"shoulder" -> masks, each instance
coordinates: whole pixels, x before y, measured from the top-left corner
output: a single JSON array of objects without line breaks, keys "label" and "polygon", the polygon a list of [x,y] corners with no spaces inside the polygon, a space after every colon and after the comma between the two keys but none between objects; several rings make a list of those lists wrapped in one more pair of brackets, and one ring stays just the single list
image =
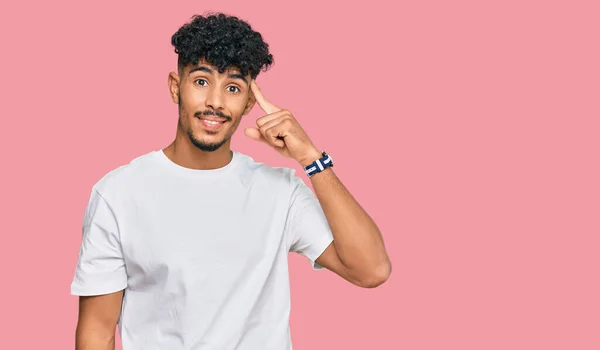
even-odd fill
[{"label": "shoulder", "polygon": [[109,171],[97,180],[92,187],[93,191],[97,192],[104,197],[109,196],[125,189],[135,181],[139,181],[140,177],[143,177],[153,165],[155,163],[156,151],[152,151],[132,159],[127,163],[119,166]]},{"label": "shoulder", "polygon": [[283,187],[291,191],[292,191],[300,184],[304,181],[297,175],[297,170],[290,167],[278,166],[274,166],[261,162],[256,161],[250,156],[237,152],[237,156],[239,157],[243,174],[254,183],[259,182],[268,184],[279,189]]}]

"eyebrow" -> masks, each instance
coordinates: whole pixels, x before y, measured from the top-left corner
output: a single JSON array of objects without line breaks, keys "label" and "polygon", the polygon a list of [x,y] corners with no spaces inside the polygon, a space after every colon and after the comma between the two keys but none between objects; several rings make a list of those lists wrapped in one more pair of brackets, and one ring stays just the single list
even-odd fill
[{"label": "eyebrow", "polygon": [[[209,74],[213,74],[214,72],[215,71],[209,68],[210,67],[202,66],[203,65],[192,68],[189,73],[190,74],[191,74],[197,71],[201,71]],[[228,77],[234,79],[238,79],[244,81],[248,86],[248,82],[247,80],[243,75],[236,73],[231,73],[233,74],[228,74]]]}]

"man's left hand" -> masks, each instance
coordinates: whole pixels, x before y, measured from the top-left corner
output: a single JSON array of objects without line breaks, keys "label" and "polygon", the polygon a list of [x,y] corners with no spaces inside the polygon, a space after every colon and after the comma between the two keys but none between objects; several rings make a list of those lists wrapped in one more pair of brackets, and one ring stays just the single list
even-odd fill
[{"label": "man's left hand", "polygon": [[322,156],[321,152],[316,148],[304,130],[289,110],[281,109],[266,99],[262,94],[255,80],[251,81],[251,90],[254,95],[259,106],[267,114],[261,117],[256,120],[257,128],[247,128],[244,133],[252,139],[263,142],[272,147],[281,154],[298,162],[303,166],[308,165]]}]

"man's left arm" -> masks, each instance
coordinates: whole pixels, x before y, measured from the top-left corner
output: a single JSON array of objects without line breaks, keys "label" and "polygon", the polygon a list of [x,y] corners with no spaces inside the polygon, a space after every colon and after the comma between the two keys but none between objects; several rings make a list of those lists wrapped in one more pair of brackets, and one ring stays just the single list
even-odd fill
[{"label": "man's left arm", "polygon": [[[311,177],[311,183],[331,229],[334,240],[316,260],[316,263],[334,272],[355,285],[368,288],[376,287],[387,280],[391,272],[391,263],[386,251],[381,233],[373,220],[354,198],[336,175],[331,166]],[[257,128],[248,128],[245,133],[248,137],[265,143],[286,157],[295,159],[303,168],[322,156],[290,111],[281,109],[270,102],[263,96],[255,81],[252,81],[252,96],[267,115],[257,119]]]},{"label": "man's left arm", "polygon": [[[391,263],[387,254],[382,236],[376,224],[368,214],[360,205],[336,175],[333,168],[329,167],[311,177],[310,180],[320,204],[325,214],[334,238],[333,242],[315,262],[320,265],[327,268],[353,283],[368,288],[376,287],[387,280],[391,272]],[[322,155],[316,151],[312,157],[300,164],[304,167],[312,163],[312,158],[317,159]]]}]

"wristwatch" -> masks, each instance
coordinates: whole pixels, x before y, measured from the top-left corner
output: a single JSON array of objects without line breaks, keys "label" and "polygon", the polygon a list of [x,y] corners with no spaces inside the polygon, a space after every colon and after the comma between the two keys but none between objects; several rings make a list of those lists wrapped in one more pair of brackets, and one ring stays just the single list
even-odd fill
[{"label": "wristwatch", "polygon": [[322,157],[316,160],[312,163],[304,168],[305,171],[308,176],[311,177],[329,167],[333,167],[333,161],[330,155],[329,156],[326,152],[322,152]]}]

